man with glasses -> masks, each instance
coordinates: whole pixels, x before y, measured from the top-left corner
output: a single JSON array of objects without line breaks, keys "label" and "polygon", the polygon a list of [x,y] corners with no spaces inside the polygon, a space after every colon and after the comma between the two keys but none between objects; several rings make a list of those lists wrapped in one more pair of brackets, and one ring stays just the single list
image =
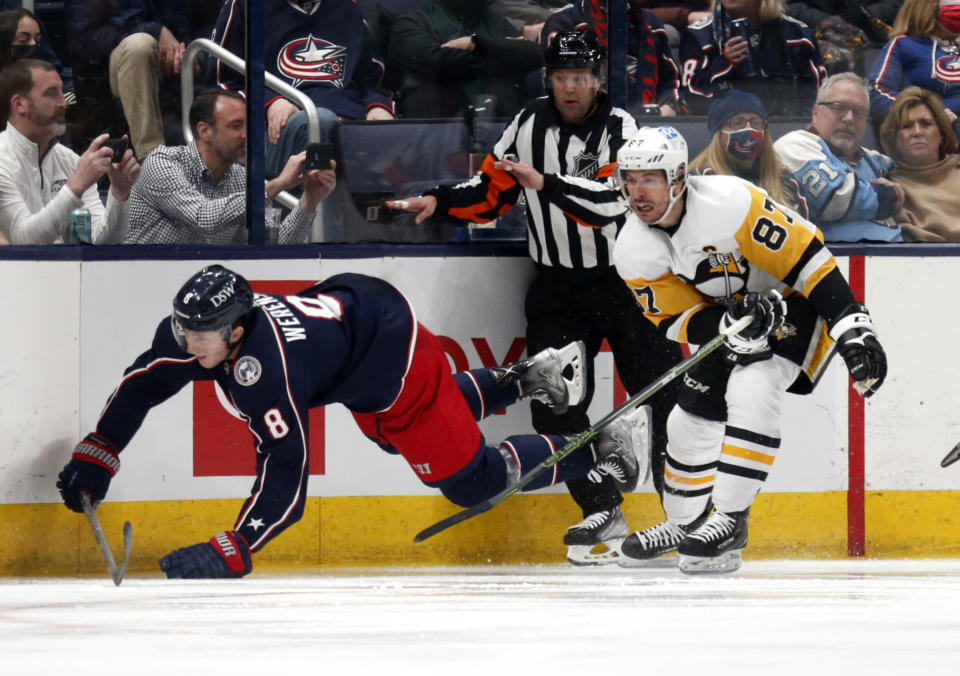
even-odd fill
[{"label": "man with glasses", "polygon": [[881,153],[863,148],[861,143],[866,131],[869,112],[869,98],[865,82],[857,75],[849,72],[832,75],[820,89],[812,113],[812,122],[807,130],[796,130],[785,135],[776,142],[775,147],[783,163],[793,174],[806,194],[811,219],[822,229],[826,241],[867,241],[902,242],[901,229],[895,218],[904,197],[903,189],[887,177],[894,162]]},{"label": "man with glasses", "polygon": [[[616,273],[611,256],[615,240],[628,215],[616,189],[609,184],[620,148],[637,130],[634,120],[625,110],[612,106],[602,86],[606,60],[599,40],[591,30],[558,32],[545,54],[547,96],[529,103],[508,125],[476,176],[460,185],[432,188],[425,195],[389,202],[388,206],[417,212],[417,224],[435,214],[484,223],[510,211],[521,199],[526,198],[529,250],[537,271],[525,295],[527,354],[582,339],[587,348],[587,390],[583,402],[561,415],[553,415],[545,405],[535,401],[531,404],[534,429],[541,434],[568,434],[586,430],[590,423],[587,412],[594,391],[593,362],[605,338],[609,343],[620,378],[628,392],[637,392],[682,358],[679,346],[658,335]],[[608,477],[597,475],[567,482],[569,491],[582,510],[585,519],[569,529],[564,539],[568,559],[577,566],[615,563],[620,542],[630,532],[620,508],[623,497]],[[659,483],[666,442],[666,422],[677,387],[668,387],[652,398],[653,473]]]}]

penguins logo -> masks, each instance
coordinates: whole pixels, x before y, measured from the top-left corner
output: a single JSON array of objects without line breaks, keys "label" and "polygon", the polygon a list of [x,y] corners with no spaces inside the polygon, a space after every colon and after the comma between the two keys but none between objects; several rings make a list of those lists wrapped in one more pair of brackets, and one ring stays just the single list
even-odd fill
[{"label": "penguins logo", "polygon": [[344,74],[346,62],[346,48],[328,42],[311,35],[307,38],[299,38],[288,43],[281,49],[277,58],[277,67],[280,73],[292,80],[292,86],[296,87],[305,81],[327,82],[342,89],[344,85]]}]

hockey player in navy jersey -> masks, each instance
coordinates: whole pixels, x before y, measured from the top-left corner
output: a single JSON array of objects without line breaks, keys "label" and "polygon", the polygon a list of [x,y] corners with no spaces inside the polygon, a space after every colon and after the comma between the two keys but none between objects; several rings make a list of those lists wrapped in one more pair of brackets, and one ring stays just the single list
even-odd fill
[{"label": "hockey player in navy jersey", "polygon": [[[515,435],[498,446],[486,445],[476,421],[525,397],[540,399],[558,414],[580,403],[584,395],[584,345],[576,341],[558,350],[549,348],[518,364],[453,374],[439,340],[417,321],[413,308],[401,292],[384,280],[357,274],[339,274],[291,296],[254,294],[247,280],[222,266],[212,265],[193,276],[174,297],[172,315],[160,321],[151,347],[132,364],[107,402],[95,429],[79,443],[56,484],[67,507],[81,513],[81,493],[88,493],[93,503],[101,501],[120,466],[119,453],[127,446],[151,408],[168,399],[193,380],[214,380],[251,428],[257,452],[257,478],[233,528],[215,535],[210,541],[179,549],[160,559],[160,566],[169,578],[215,578],[244,576],[252,570],[251,555],[303,515],[308,474],[308,409],[335,403],[346,405],[365,435],[389,452],[401,454],[424,484],[438,488],[452,502],[467,507],[502,491],[568,441],[561,435]],[[541,488],[594,472],[611,477],[623,490],[633,490],[644,467],[637,462],[648,454],[643,408],[612,423],[589,445],[577,450],[523,490]]]}]

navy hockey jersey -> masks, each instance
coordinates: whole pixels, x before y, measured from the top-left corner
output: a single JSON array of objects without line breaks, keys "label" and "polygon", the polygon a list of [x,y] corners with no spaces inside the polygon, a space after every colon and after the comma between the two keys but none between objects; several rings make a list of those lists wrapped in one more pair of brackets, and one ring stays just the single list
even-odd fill
[{"label": "navy hockey jersey", "polygon": [[168,317],[159,324],[151,348],[136,359],[106,404],[95,430],[122,450],[136,433],[150,409],[174,395],[193,380],[214,380],[247,423],[254,438],[257,455],[257,477],[250,496],[244,504],[235,527],[255,551],[302,516],[308,476],[308,409],[338,402],[355,412],[376,412],[389,408],[401,391],[416,340],[417,324],[412,307],[399,290],[382,280],[357,274],[339,274],[291,296],[256,294],[254,320],[235,359],[208,370],[200,366],[195,358],[178,347]]},{"label": "navy hockey jersey", "polygon": [[681,65],[681,86],[688,95],[687,102],[695,113],[707,114],[712,97],[730,88],[737,88],[756,94],[764,103],[770,115],[807,115],[815,100],[818,88],[827,76],[816,40],[810,27],[788,15],[764,24],[751,35],[750,42],[760,73],[758,77],[747,77],[741,73],[742,64],[736,65],[726,59],[723,53],[729,31],[729,18],[721,9],[689,26],[682,34],[679,49]]},{"label": "navy hockey jersey", "polygon": [[[265,64],[266,71],[307,94],[318,107],[329,109],[340,117],[363,120],[371,107],[382,107],[393,113],[394,109],[391,95],[380,86],[385,64],[376,56],[372,37],[356,4],[350,0],[325,0],[307,14],[284,0],[268,0],[266,25]],[[243,55],[245,3],[238,0],[228,0],[223,6],[213,34],[213,40],[235,54]],[[240,91],[244,88],[243,76],[217,61],[213,61],[214,73],[208,75],[208,82],[224,88]],[[267,106],[278,97],[267,94]]]}]

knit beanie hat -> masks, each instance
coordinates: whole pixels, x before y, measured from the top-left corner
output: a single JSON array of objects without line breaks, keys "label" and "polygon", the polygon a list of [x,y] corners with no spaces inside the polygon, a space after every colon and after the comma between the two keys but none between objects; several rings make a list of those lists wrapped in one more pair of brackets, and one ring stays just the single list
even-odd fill
[{"label": "knit beanie hat", "polygon": [[731,89],[712,103],[709,110],[707,123],[709,132],[711,136],[722,127],[724,123],[736,114],[747,112],[753,112],[761,116],[765,123],[769,117],[760,99],[751,93],[735,89]]}]

